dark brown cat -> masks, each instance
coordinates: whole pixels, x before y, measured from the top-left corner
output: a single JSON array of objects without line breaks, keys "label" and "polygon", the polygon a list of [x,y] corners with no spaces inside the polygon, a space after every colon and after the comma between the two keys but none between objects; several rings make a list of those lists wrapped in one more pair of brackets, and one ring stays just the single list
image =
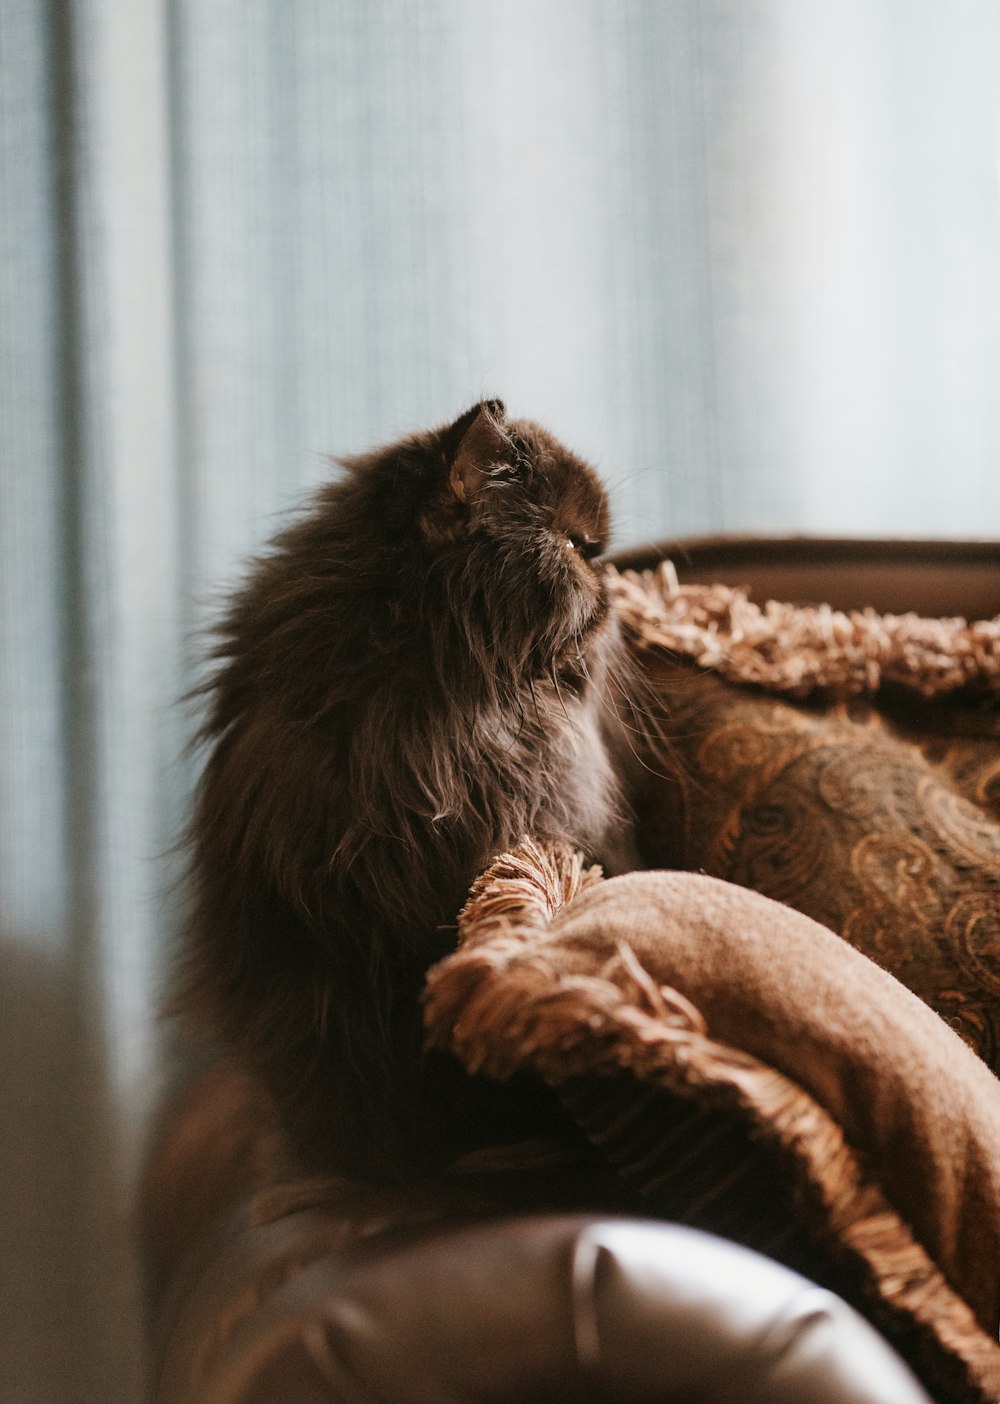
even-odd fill
[{"label": "dark brown cat", "polygon": [[626,828],[613,756],[618,724],[608,693],[620,645],[597,558],[607,542],[607,496],[593,471],[535,424],[506,420],[503,404],[489,400],[451,424],[345,463],[346,475],[321,491],[311,512],[279,537],[236,597],[221,627],[203,737],[210,745],[192,828],[194,903],[181,1005],[201,1028],[263,1076],[307,1166],[387,1179],[438,1163],[483,1137],[511,1135],[538,1125],[549,1104],[523,1092],[476,1089],[442,1055],[422,1055],[419,996],[425,969],[454,946],[456,916],[478,871],[523,834],[565,837],[595,856],[607,858]]}]

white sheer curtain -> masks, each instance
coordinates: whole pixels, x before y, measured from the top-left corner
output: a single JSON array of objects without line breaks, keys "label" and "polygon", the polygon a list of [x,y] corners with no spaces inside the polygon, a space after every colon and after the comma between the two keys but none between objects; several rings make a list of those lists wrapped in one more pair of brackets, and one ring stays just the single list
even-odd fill
[{"label": "white sheer curtain", "polygon": [[145,1113],[163,1075],[153,1011],[176,906],[171,852],[190,779],[179,757],[187,722],[178,706],[207,601],[326,467],[324,453],[349,451],[454,414],[486,390],[544,421],[601,465],[614,489],[622,542],[714,530],[1000,535],[1000,8],[986,0],[375,0],[0,0],[0,940],[1,1401],[134,1401],[140,1394],[139,1314],[128,1199]]}]

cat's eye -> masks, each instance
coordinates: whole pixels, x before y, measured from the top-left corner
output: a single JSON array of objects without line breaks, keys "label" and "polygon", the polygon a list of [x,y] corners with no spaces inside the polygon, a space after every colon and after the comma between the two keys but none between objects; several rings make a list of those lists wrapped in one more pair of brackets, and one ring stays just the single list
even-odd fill
[{"label": "cat's eye", "polygon": [[599,541],[585,533],[567,532],[567,538],[572,548],[585,560],[590,561],[601,555],[602,546]]}]

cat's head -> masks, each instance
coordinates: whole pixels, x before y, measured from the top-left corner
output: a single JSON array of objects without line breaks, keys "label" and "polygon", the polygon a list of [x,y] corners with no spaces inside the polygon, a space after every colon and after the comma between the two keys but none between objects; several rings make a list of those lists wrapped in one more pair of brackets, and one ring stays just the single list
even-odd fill
[{"label": "cat's head", "polygon": [[607,495],[595,471],[534,422],[507,418],[503,402],[491,399],[474,406],[449,426],[426,438],[436,463],[418,525],[427,550],[447,564],[458,592],[465,588],[487,612],[497,645],[522,640],[543,667],[563,662],[603,624],[609,610],[600,558],[606,548],[610,524]]}]

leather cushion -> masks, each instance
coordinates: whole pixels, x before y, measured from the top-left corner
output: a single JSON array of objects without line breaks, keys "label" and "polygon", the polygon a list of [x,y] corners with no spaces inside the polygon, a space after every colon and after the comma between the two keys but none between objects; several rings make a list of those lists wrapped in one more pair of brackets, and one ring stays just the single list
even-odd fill
[{"label": "leather cushion", "polygon": [[490,1404],[633,1403],[671,1398],[761,1404],[929,1404],[928,1397],[886,1343],[839,1299],[756,1254],[688,1229],[638,1221],[567,1218],[516,1219],[330,1247],[339,1221],[336,1213],[314,1208],[236,1232],[187,1294],[156,1371],[155,1404],[326,1404],[336,1400],[429,1404],[445,1398]]}]

